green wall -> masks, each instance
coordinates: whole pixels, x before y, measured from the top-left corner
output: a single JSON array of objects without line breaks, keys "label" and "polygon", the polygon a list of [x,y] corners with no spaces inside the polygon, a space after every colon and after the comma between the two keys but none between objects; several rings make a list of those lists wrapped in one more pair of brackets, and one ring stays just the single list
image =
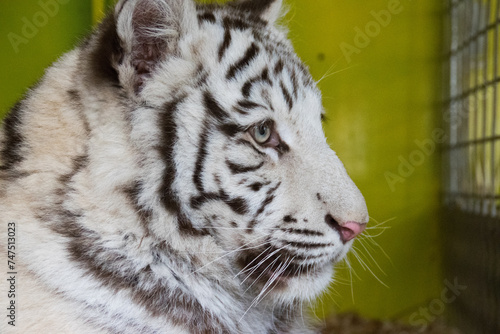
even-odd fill
[{"label": "green wall", "polygon": [[[432,137],[433,131],[439,131],[439,111],[436,106],[439,91],[440,9],[437,0],[368,0],[362,1],[330,0],[288,1],[290,11],[284,21],[290,26],[290,35],[298,52],[310,68],[322,91],[329,120],[324,126],[330,143],[365,196],[372,217],[371,226],[381,223],[388,229],[375,228],[368,231],[372,235],[383,234],[375,238],[364,237],[354,244],[365,266],[351,255],[352,272],[342,267],[331,292],[318,305],[318,314],[322,315],[333,311],[356,311],[371,317],[406,319],[440,295],[444,283],[441,275],[438,231],[439,181],[438,155],[431,148],[440,139]],[[79,41],[92,24],[92,13],[97,17],[106,0],[78,1],[60,0],[57,14],[43,22],[43,9],[38,1],[19,0],[0,3],[0,116],[42,75],[44,68]],[[39,32],[23,36],[23,25],[38,19]],[[22,44],[13,47],[11,32],[25,39]],[[380,248],[369,240],[379,243]]]},{"label": "green wall", "polygon": [[[318,305],[319,314],[335,309],[342,311],[356,310],[369,317],[395,318],[408,321],[410,316],[439,295],[442,288],[438,231],[439,185],[439,156],[433,148],[436,142],[432,135],[435,130],[439,141],[439,110],[436,102],[439,97],[440,10],[438,1],[429,0],[409,1],[385,0],[347,1],[318,0],[312,1],[292,1],[289,15],[291,22],[291,36],[298,52],[309,66],[322,91],[329,120],[324,126],[330,143],[365,196],[372,219],[371,224],[384,223],[385,230],[375,228],[367,232],[372,235],[383,234],[373,239],[366,237],[354,243],[365,266],[351,254],[352,272],[342,268],[339,282],[333,285],[334,292]],[[369,240],[379,243],[381,249]]]},{"label": "green wall", "polygon": [[4,115],[11,106],[20,98],[27,88],[33,85],[42,76],[44,69],[54,61],[65,51],[69,51],[89,30],[92,18],[90,1],[54,0],[19,0],[15,1],[0,1],[0,116]]}]

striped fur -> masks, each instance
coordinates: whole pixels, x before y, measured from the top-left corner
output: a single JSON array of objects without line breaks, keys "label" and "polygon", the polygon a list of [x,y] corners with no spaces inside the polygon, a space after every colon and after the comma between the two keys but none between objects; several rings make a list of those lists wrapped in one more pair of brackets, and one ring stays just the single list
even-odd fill
[{"label": "striped fur", "polygon": [[[275,24],[281,12],[281,0],[238,0],[225,5],[196,5],[190,0],[122,0],[91,36],[48,69],[42,81],[15,106],[2,125],[0,155],[0,197],[1,227],[12,221],[18,225],[18,322],[15,330],[2,321],[0,327],[3,333],[316,333],[302,317],[302,304],[317,297],[331,281],[332,263],[344,258],[353,241],[343,242],[335,225],[350,221],[367,223],[368,216],[364,199],[325,140],[321,124],[322,110],[320,94],[307,70],[295,54],[283,30]],[[6,229],[2,228],[1,249],[5,249]],[[269,135],[260,143],[256,134]]]}]

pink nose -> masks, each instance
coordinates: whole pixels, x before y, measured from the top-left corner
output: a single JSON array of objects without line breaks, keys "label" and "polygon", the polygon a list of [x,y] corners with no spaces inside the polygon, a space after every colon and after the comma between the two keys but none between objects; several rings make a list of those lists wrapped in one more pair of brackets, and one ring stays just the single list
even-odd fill
[{"label": "pink nose", "polygon": [[328,225],[339,233],[341,238],[342,242],[345,243],[353,239],[357,236],[363,232],[366,227],[366,224],[362,224],[352,221],[350,221],[340,224],[334,219],[332,215],[329,214],[325,216],[325,220]]},{"label": "pink nose", "polygon": [[366,224],[360,224],[356,222],[355,222],[350,221],[345,223],[340,226],[340,230],[341,238],[344,243],[349,241],[353,239],[363,232],[366,228]]}]

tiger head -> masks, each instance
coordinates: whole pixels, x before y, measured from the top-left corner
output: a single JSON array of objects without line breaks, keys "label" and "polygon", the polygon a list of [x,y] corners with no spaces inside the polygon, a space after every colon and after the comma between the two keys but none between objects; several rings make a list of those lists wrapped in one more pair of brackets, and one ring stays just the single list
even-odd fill
[{"label": "tiger head", "polygon": [[[103,32],[107,25],[117,29],[117,39],[102,34],[101,47],[111,51],[111,56],[98,61],[109,64],[109,69],[100,72],[116,81],[127,94],[128,103],[133,105],[132,122],[133,140],[154,148],[154,153],[144,155],[144,187],[151,192],[150,201],[158,203],[167,214],[159,217],[174,217],[176,231],[188,238],[208,238],[226,253],[223,260],[228,262],[235,280],[246,286],[268,294],[269,299],[285,301],[310,299],[319,294],[331,280],[332,263],[341,260],[349,250],[355,237],[363,231],[369,219],[364,198],[347,173],[342,163],[326,142],[322,127],[323,110],[320,93],[306,68],[296,55],[283,29],[276,24],[282,10],[281,0],[239,0],[223,5],[195,5],[191,0],[129,0],[119,2],[113,20],[103,24]],[[157,234],[161,234],[166,222],[161,220],[152,225]]]}]

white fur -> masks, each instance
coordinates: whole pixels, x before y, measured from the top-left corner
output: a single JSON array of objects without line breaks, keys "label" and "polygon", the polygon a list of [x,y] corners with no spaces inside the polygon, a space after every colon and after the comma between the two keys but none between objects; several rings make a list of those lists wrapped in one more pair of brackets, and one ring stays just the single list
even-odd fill
[{"label": "white fur", "polygon": [[[206,8],[187,0],[123,0],[118,3],[115,15],[124,56],[122,60],[112,59],[122,88],[92,76],[91,54],[98,46],[99,31],[84,45],[66,55],[49,69],[41,83],[23,102],[18,130],[23,135],[22,150],[23,160],[9,170],[0,171],[0,224],[4,227],[10,222],[16,222],[18,244],[18,326],[14,329],[2,321],[0,327],[2,333],[171,333],[196,333],[206,326],[197,319],[178,323],[184,315],[204,314],[206,320],[215,319],[219,329],[204,329],[209,332],[252,333],[315,333],[300,316],[302,302],[312,300],[322,293],[331,280],[333,262],[345,257],[353,241],[342,244],[339,233],[324,222],[329,213],[341,225],[349,220],[367,224],[368,214],[363,197],[347,174],[341,162],[327,144],[321,126],[321,96],[282,32],[274,26],[281,10],[281,1],[277,1],[261,13],[257,36],[249,29],[232,29],[230,45],[220,62],[219,55],[225,32],[222,22],[226,17],[235,18],[239,6]],[[140,47],[134,28],[134,15],[148,4],[165,16],[165,25],[147,30],[151,36],[170,41],[169,49],[138,89],[134,48]],[[259,248],[264,242],[295,256],[283,260],[266,282],[240,267],[241,256]],[[282,142],[288,145],[289,151],[281,152],[275,147],[259,147],[251,137],[251,131],[238,132],[232,138],[219,129],[223,121],[243,125],[249,129],[267,119],[273,120]],[[255,84],[248,99],[262,106],[241,114],[234,110],[242,98],[242,86],[249,79],[258,76],[267,66],[272,84],[261,82]],[[205,194],[216,194],[223,188],[226,196],[204,202],[197,208],[191,200],[201,194],[194,180],[200,158],[200,136],[205,130],[207,137],[203,169],[199,178]],[[166,168],[174,168],[176,174],[170,188],[179,204],[178,213],[164,207]],[[226,78],[229,68],[240,61],[253,42],[260,50],[251,61],[231,79]],[[229,118],[222,121],[214,119],[205,105],[207,91]],[[175,293],[154,309],[158,294],[141,300],[147,290],[161,286]],[[275,280],[296,257],[303,257],[299,275]],[[194,229],[211,232],[202,236],[185,234],[179,227],[182,211]],[[263,165],[253,172],[231,174],[227,161],[245,166]],[[165,164],[164,145],[173,135],[176,139],[171,154],[172,167]],[[198,21],[197,15],[212,11],[217,23]],[[294,95],[291,110],[279,83]],[[229,202],[237,198],[248,206],[242,212]],[[138,186],[134,204],[126,190],[132,185]],[[167,120],[175,124],[175,133],[163,133]],[[275,75],[272,69],[280,58],[284,69]],[[2,227],[0,247],[5,250],[6,230]],[[309,234],[290,233],[290,229],[308,230]],[[185,300],[197,301],[195,306],[185,307]],[[167,106],[177,100],[172,116]],[[78,92],[79,100],[75,102],[69,91]],[[257,182],[263,186],[257,191],[250,188]],[[2,133],[2,150],[8,133]],[[5,280],[1,280],[0,291],[5,291]],[[284,223],[288,215],[296,221]],[[0,262],[7,263],[2,250]],[[268,258],[279,260],[275,252]],[[295,246],[306,243],[314,247]],[[204,82],[197,76],[206,75]]]}]

